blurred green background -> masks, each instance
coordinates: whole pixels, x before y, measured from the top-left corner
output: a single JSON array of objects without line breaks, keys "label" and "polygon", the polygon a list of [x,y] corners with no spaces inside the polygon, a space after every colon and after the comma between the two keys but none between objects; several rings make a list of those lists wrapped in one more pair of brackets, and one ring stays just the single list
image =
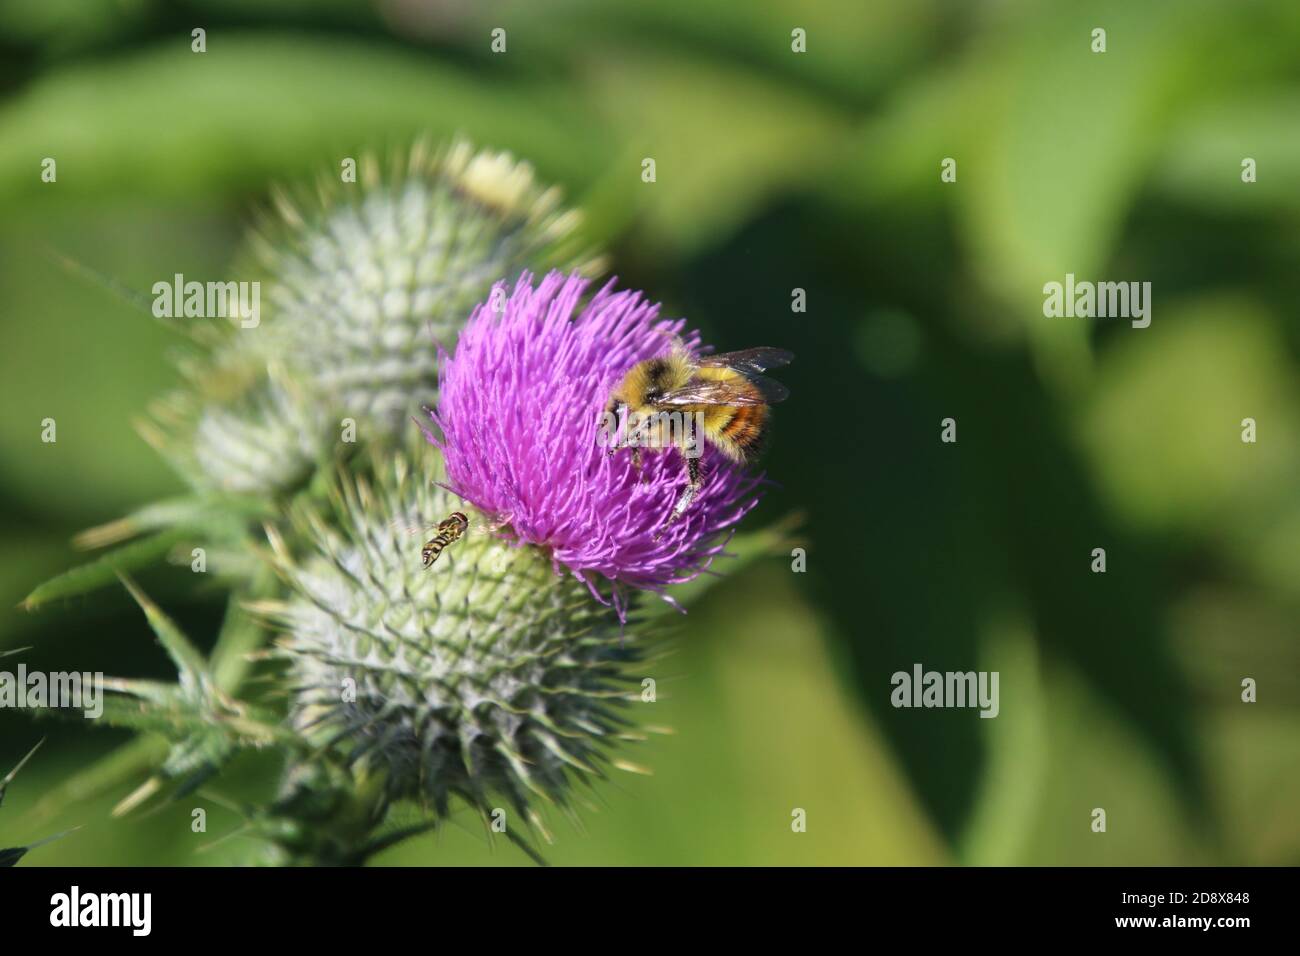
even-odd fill
[{"label": "blurred green background", "polygon": [[[652,719],[677,731],[628,754],[655,774],[616,780],[582,833],[560,822],[552,862],[606,864],[1298,864],[1300,857],[1300,66],[1300,4],[1277,2],[837,2],[378,0],[0,0],[0,605],[0,650],[24,646],[27,666],[168,678],[171,668],[127,595],[112,589],[31,615],[13,606],[37,583],[80,560],[70,536],[180,487],[130,424],[176,377],[165,357],[177,338],[101,286],[69,275],[48,253],[54,249],[144,295],[159,278],[223,276],[271,182],[296,182],[359,150],[457,134],[525,157],[587,212],[589,237],[611,249],[614,273],[699,325],[719,348],[782,345],[798,353],[765,467],[777,482],[751,526],[803,511],[807,572],[774,558],[720,583],[686,616]],[[190,833],[189,804],[122,821],[107,815],[121,788],[46,817],[36,805],[125,736],[0,712],[0,772],[46,733],[52,738],[13,785],[0,815],[0,845],[19,844],[73,824],[84,829],[29,856],[37,864],[196,864],[221,859],[196,850],[234,825],[234,815],[211,804],[207,835]],[[1081,278],[1153,282],[1152,326],[1042,316],[1042,286],[1070,272]],[[1000,671],[1001,714],[891,708],[890,675],[920,662],[928,669]],[[384,854],[380,863],[525,863],[506,843],[491,848],[470,818]],[[141,583],[200,640],[210,642],[223,608],[219,593],[195,596],[188,567],[149,573]],[[58,158],[58,184],[39,181],[44,156]],[[1259,703],[1240,702],[1242,677],[1259,681]],[[1107,574],[1089,573],[1092,548],[1107,548]],[[958,420],[958,443],[939,443],[943,418]],[[1107,809],[1108,833],[1090,832],[1092,807]],[[1259,442],[1241,443],[1240,420],[1257,419]],[[58,444],[39,441],[44,417],[58,420]],[[507,29],[507,53],[489,52],[492,28]],[[190,52],[192,28],[207,29],[207,53]],[[1107,53],[1091,52],[1092,28],[1107,29]],[[641,158],[656,159],[657,183],[641,182]],[[1257,160],[1258,182],[1241,182],[1242,158]],[[943,158],[957,159],[957,182],[940,182]],[[808,811],[807,833],[790,831],[794,807]],[[791,52],[793,28],[807,30],[807,53]],[[793,289],[806,290],[807,312],[791,312]]]}]

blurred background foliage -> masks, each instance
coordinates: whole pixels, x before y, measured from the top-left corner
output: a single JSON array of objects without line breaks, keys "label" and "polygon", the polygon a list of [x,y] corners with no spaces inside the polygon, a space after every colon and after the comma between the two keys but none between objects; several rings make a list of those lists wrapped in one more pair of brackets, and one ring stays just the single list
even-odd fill
[{"label": "blurred background foliage", "polygon": [[[615,273],[700,325],[720,348],[780,344],[798,353],[766,467],[777,482],[754,523],[805,512],[806,574],[775,558],[721,583],[687,615],[652,718],[677,730],[634,755],[656,775],[618,781],[584,834],[559,827],[558,864],[1300,863],[1300,311],[1300,5],[1276,2],[893,2],[501,0],[0,0],[0,599],[0,651],[21,647],[28,667],[168,677],[170,667],[126,593],[110,590],[31,614],[13,607],[37,583],[78,561],[71,535],[180,487],[131,423],[176,378],[165,357],[177,338],[126,300],[60,266],[61,254],[141,295],[162,278],[225,278],[270,182],[297,182],[365,149],[457,134],[522,155],[587,211],[590,238],[611,248]],[[195,852],[234,825],[234,815],[210,803],[208,835],[191,834],[189,804],[122,821],[107,816],[122,791],[100,794],[48,815],[62,783],[124,738],[0,713],[0,771],[51,735],[10,791],[0,823],[3,846],[86,824],[25,862],[115,864],[219,863],[221,851]],[[1152,327],[1042,316],[1042,286],[1067,274],[1154,283]],[[933,669],[1001,672],[1001,716],[890,708],[890,675],[918,663]],[[390,863],[524,863],[469,820],[382,856]],[[182,565],[145,574],[142,583],[192,634],[210,644],[224,605]],[[1089,832],[1091,808],[1107,808],[1108,835]],[[958,420],[958,444],[939,443],[940,419]],[[39,181],[44,156],[58,158],[58,184]],[[1108,573],[1088,572],[1093,547],[1107,548]],[[1259,703],[1239,702],[1245,676],[1259,681]],[[1258,444],[1240,442],[1240,420],[1258,420]],[[507,29],[507,54],[489,52],[492,28]],[[58,420],[58,444],[39,441],[44,417]],[[791,833],[793,807],[808,810],[808,833]],[[958,160],[958,182],[940,182],[942,158]],[[1258,183],[1241,183],[1242,158],[1258,161]],[[207,29],[207,53],[190,52],[192,28]],[[791,53],[792,28],[807,30],[807,54]],[[1105,55],[1089,50],[1096,26],[1109,31]],[[807,290],[807,313],[791,312],[792,289]],[[657,160],[657,183],[640,181],[645,156]],[[221,783],[238,800],[239,775]]]}]

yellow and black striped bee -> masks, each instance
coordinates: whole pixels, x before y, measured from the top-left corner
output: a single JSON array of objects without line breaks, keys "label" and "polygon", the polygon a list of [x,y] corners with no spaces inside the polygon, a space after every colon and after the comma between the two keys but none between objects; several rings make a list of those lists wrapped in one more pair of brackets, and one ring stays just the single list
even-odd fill
[{"label": "yellow and black striped bee", "polygon": [[457,511],[450,515],[436,526],[436,534],[424,544],[421,553],[424,567],[429,569],[442,553],[444,549],[461,538],[469,528],[469,518],[462,512]]},{"label": "yellow and black striped bee", "polygon": [[686,467],[686,486],[657,535],[681,517],[689,507],[702,485],[699,442],[702,438],[731,460],[741,463],[751,460],[762,445],[770,415],[769,405],[789,397],[787,387],[761,374],[769,369],[788,365],[795,356],[785,349],[762,347],[715,355],[692,356],[679,342],[668,356],[646,360],[630,368],[612,395],[606,412],[616,421],[623,415],[633,426],[609,444],[611,456],[618,447],[634,446],[633,462],[640,466],[640,447],[677,447]]},{"label": "yellow and black striped bee", "polygon": [[480,514],[474,519],[477,524],[472,524],[469,515],[461,511],[454,511],[436,525],[421,520],[418,515],[408,515],[394,519],[389,524],[394,529],[399,529],[412,538],[425,535],[431,530],[435,533],[424,544],[420,551],[425,569],[432,567],[446,549],[464,537],[472,535],[498,535],[509,523],[509,518],[489,518]]}]

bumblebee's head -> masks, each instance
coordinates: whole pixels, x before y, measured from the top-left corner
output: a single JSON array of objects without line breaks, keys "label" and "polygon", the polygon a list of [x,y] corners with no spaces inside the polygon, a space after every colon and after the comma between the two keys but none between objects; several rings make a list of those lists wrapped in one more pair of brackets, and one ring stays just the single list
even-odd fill
[{"label": "bumblebee's head", "polygon": [[668,393],[685,386],[692,376],[692,367],[686,354],[674,351],[670,355],[644,360],[629,370],[615,393],[615,397],[634,410],[656,405]]},{"label": "bumblebee's head", "polygon": [[647,386],[645,368],[648,363],[643,361],[628,369],[611,394],[606,411],[618,421],[629,411],[634,411],[646,403],[645,395]]},{"label": "bumblebee's head", "polygon": [[[612,417],[613,424],[621,428],[624,415],[645,416],[655,413],[657,404],[669,393],[686,385],[690,380],[693,371],[689,357],[685,352],[675,348],[669,355],[643,360],[628,370],[612,394],[606,410]],[[610,454],[618,444],[612,441],[610,447]]]}]

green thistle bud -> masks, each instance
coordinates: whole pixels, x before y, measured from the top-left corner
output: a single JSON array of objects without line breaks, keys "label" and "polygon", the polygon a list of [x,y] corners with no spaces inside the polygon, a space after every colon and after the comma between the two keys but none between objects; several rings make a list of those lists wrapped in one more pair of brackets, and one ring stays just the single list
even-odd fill
[{"label": "green thistle bud", "polygon": [[254,327],[240,327],[239,319],[198,333],[202,349],[182,370],[188,386],[154,407],[154,424],[144,426],[146,435],[197,487],[257,493],[286,491],[298,485],[332,451],[345,428],[354,427],[358,441],[396,436],[421,406],[437,402],[437,348],[453,349],[459,329],[501,276],[549,266],[595,274],[600,264],[578,247],[579,214],[561,208],[558,191],[537,184],[531,166],[504,153],[477,152],[460,142],[435,154],[419,144],[385,172],[375,156],[360,159],[355,183],[330,176],[311,197],[278,194],[275,211],[252,238],[250,273],[263,275],[265,313]]},{"label": "green thistle bud", "polygon": [[639,769],[608,754],[608,744],[629,735],[621,706],[633,696],[627,667],[638,657],[613,611],[595,600],[584,583],[556,570],[538,548],[503,541],[470,512],[470,530],[425,570],[420,552],[425,535],[412,535],[406,525],[432,525],[463,505],[428,479],[438,459],[424,450],[415,457],[423,472],[416,478],[403,456],[379,469],[375,486],[343,480],[334,495],[332,515],[299,503],[291,519],[298,540],[312,543],[303,557],[291,556],[276,532],[271,535],[278,567],[294,597],[264,606],[286,633],[281,644],[294,669],[293,718],[298,729],[322,741],[343,741],[353,762],[386,778],[388,800],[415,799],[444,816],[453,797],[460,797],[486,816],[503,800],[545,833],[533,808],[537,799],[570,810],[573,782],[603,776],[605,768]]},{"label": "green thistle bud", "polygon": [[300,388],[275,364],[269,364],[265,378],[254,383],[244,393],[228,401],[192,402],[192,439],[172,450],[183,456],[180,465],[183,474],[202,475],[206,486],[232,492],[257,494],[269,489],[287,490],[304,484],[331,448],[331,424],[322,407],[307,401]]}]

